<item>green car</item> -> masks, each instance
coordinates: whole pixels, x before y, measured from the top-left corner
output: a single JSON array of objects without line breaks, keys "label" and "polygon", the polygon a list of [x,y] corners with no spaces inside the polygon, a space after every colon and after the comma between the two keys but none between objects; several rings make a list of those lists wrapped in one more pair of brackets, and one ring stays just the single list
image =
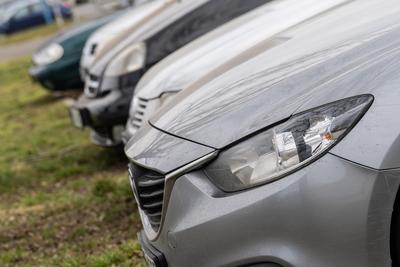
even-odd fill
[{"label": "green car", "polygon": [[33,64],[30,69],[29,73],[33,80],[39,83],[45,88],[51,91],[59,91],[71,89],[78,89],[83,88],[83,83],[81,80],[79,69],[81,55],[85,44],[90,35],[100,27],[109,22],[121,14],[119,11],[118,13],[80,25],[59,34],[42,45],[34,54],[32,60]]}]

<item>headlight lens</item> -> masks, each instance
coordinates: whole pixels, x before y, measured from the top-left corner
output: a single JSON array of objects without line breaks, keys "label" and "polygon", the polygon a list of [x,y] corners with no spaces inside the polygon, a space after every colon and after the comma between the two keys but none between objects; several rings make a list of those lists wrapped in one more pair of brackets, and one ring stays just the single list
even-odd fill
[{"label": "headlight lens", "polygon": [[111,62],[107,68],[106,73],[107,76],[118,76],[130,73],[140,69],[144,66],[145,62],[146,52],[146,47],[144,43],[138,43],[126,49],[122,52]]},{"label": "headlight lens", "polygon": [[319,158],[347,134],[365,113],[373,102],[373,97],[369,94],[345,99],[295,115],[285,122],[273,128],[259,134],[221,153],[218,159],[205,168],[205,173],[216,185],[224,191],[230,192],[242,190],[273,181],[291,173]]},{"label": "headlight lens", "polygon": [[40,65],[47,65],[55,62],[60,59],[64,55],[64,51],[63,47],[59,44],[55,43],[53,43],[42,49],[32,57],[35,64]]},{"label": "headlight lens", "polygon": [[166,104],[173,100],[177,94],[178,93],[179,93],[178,91],[175,91],[171,92],[165,92],[161,95],[160,100],[160,108],[164,106]]}]

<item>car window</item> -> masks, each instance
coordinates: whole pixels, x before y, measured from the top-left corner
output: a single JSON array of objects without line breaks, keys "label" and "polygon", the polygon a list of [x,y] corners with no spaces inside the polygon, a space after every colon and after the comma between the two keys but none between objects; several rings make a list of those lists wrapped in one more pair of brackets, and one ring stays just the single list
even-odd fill
[{"label": "car window", "polygon": [[162,31],[149,39],[147,43],[149,47],[148,51],[152,51],[148,56],[148,61],[149,65],[153,64],[172,52],[208,32],[241,15],[265,4],[272,0],[210,0],[193,11],[187,14],[175,22],[168,26],[167,30]]},{"label": "car window", "polygon": [[30,11],[29,7],[21,7],[21,8],[17,10],[14,16],[15,19],[22,19],[28,17],[30,15]]},{"label": "car window", "polygon": [[31,6],[31,8],[32,12],[35,13],[42,13],[43,11],[43,5],[40,3],[38,3]]}]

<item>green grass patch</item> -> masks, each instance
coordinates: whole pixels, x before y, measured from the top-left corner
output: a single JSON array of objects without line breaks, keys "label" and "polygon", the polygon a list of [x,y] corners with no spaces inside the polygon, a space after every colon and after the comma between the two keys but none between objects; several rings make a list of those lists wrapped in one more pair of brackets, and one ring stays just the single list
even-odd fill
[{"label": "green grass patch", "polygon": [[[69,176],[88,174],[107,169],[118,164],[123,165],[125,161],[123,154],[117,150],[106,150],[92,145],[88,140],[88,132],[83,132],[72,127],[70,121],[66,107],[61,100],[54,98],[41,88],[32,84],[27,75],[26,71],[29,65],[29,60],[24,59],[8,63],[0,64],[0,80],[2,84],[0,88],[0,125],[2,125],[0,132],[0,138],[2,144],[0,148],[0,192],[9,192],[22,187],[31,187],[45,180],[55,182]],[[20,185],[15,188],[15,184]]]},{"label": "green grass patch", "polygon": [[136,233],[141,227],[126,173],[126,161],[121,150],[102,149],[91,144],[89,140],[88,131],[80,131],[71,126],[67,110],[62,99],[54,98],[43,89],[31,82],[27,74],[30,59],[25,58],[0,64],[0,257],[0,266],[144,266],[139,246],[136,239]]}]

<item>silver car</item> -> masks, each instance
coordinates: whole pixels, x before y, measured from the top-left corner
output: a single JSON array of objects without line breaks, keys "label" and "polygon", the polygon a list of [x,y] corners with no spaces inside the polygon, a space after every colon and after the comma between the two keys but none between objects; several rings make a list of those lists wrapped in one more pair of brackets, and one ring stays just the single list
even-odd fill
[{"label": "silver car", "polygon": [[178,50],[157,64],[146,73],[136,86],[130,109],[130,115],[123,136],[124,144],[134,135],[144,122],[150,118],[160,107],[173,99],[177,93],[188,88],[195,83],[200,83],[204,80],[208,80],[258,55],[266,49],[285,41],[285,38],[272,42],[268,39],[276,34],[331,8],[347,1],[327,0],[323,1],[317,0],[282,0],[270,2],[222,26]]},{"label": "silver car", "polygon": [[163,4],[154,15],[143,19],[126,39],[116,45],[102,56],[97,57],[86,78],[85,85],[85,91],[71,107],[70,111],[73,125],[79,128],[91,128],[91,142],[104,147],[117,146],[121,143],[121,133],[125,126],[129,113],[130,103],[137,83],[145,72],[167,56],[183,46],[226,23],[273,0],[162,0]]},{"label": "silver car", "polygon": [[86,75],[90,73],[90,69],[96,62],[99,59],[103,56],[110,50],[127,38],[143,21],[155,15],[168,5],[166,1],[159,0],[157,1],[153,1],[141,6],[136,6],[125,11],[119,18],[97,30],[94,34],[92,34],[86,43],[82,53],[80,65],[80,70],[83,82],[86,78]]},{"label": "silver car", "polygon": [[251,60],[198,87],[192,87],[181,93],[161,110],[130,140],[125,149],[130,161],[130,173],[132,185],[139,207],[144,229],[140,236],[146,258],[151,266],[229,266],[370,267],[398,266],[400,255],[400,200],[397,196],[400,182],[400,123],[397,116],[400,112],[400,7],[397,0],[354,0],[343,4],[274,36],[271,40],[287,38],[285,42],[273,47]]}]

